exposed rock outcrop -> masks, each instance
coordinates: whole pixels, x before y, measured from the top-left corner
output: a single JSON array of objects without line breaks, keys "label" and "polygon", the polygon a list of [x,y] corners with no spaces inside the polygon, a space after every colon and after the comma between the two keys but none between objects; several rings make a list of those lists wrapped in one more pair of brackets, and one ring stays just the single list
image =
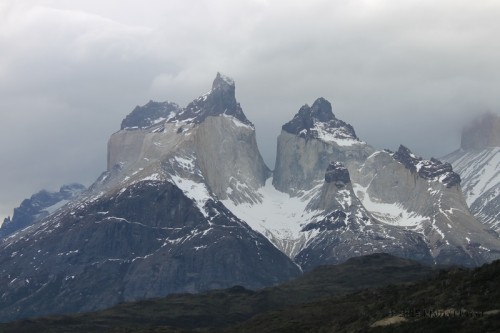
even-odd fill
[{"label": "exposed rock outcrop", "polygon": [[334,182],[338,188],[342,188],[346,186],[346,184],[350,183],[350,179],[348,170],[345,166],[338,162],[331,162],[327,168],[325,175],[325,182],[330,183]]},{"label": "exposed rock outcrop", "polygon": [[173,118],[180,111],[180,107],[177,104],[169,102],[157,102],[151,101],[143,106],[138,106],[129,114],[124,119],[121,124],[121,130],[128,129],[144,129],[156,124]]},{"label": "exposed rock outcrop", "polygon": [[415,156],[407,147],[400,145],[398,151],[393,154],[393,158],[402,164],[413,173],[417,173],[422,178],[441,182],[448,187],[451,187],[460,185],[460,177],[457,173],[453,172],[453,169],[450,163],[444,163],[432,157],[431,160],[424,160],[423,158]]}]

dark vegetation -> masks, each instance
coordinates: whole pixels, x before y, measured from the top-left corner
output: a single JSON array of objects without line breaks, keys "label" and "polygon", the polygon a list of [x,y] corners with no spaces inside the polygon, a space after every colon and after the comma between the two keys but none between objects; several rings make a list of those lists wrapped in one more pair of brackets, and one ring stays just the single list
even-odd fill
[{"label": "dark vegetation", "polygon": [[[254,291],[236,286],[228,289],[212,291],[201,294],[179,294],[163,298],[121,304],[107,310],[91,313],[24,320],[0,325],[0,332],[218,332],[500,332],[500,311],[494,311],[500,309],[500,260],[473,270],[458,268],[436,269],[421,265],[412,261],[383,254],[377,254],[352,259],[341,265],[320,267],[291,282],[275,287]],[[386,326],[371,327],[377,322],[391,316],[404,321]],[[449,311],[446,317],[423,316],[424,311],[443,316],[443,310],[462,310],[462,314],[450,317],[453,312]]]}]

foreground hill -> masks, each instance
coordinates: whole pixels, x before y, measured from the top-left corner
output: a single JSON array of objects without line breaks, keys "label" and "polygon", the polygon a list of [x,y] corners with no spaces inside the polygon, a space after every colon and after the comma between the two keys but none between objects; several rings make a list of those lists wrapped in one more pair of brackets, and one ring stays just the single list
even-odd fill
[{"label": "foreground hill", "polygon": [[94,313],[27,320],[0,325],[0,333],[17,332],[176,332],[499,332],[500,321],[500,260],[475,269],[453,268],[438,270],[407,260],[384,254],[376,254],[352,259],[340,265],[320,267],[291,282],[275,287],[254,291],[237,286],[196,295],[188,294],[171,295],[165,298],[121,304],[110,309]]},{"label": "foreground hill", "polygon": [[0,332],[111,332],[131,332],[152,331],[157,332],[184,331],[202,331],[206,329],[220,330],[225,328],[232,332],[232,327],[259,315],[263,315],[272,311],[282,311],[292,305],[302,306],[306,303],[348,294],[362,289],[379,287],[391,284],[404,284],[434,276],[438,273],[437,269],[406,259],[394,257],[387,254],[374,254],[351,259],[342,264],[331,266],[321,266],[290,282],[274,287],[253,291],[237,286],[228,289],[211,291],[203,294],[179,294],[160,299],[154,299],[130,303],[124,303],[107,310],[86,314],[19,321],[9,324],[0,325]]},{"label": "foreground hill", "polygon": [[261,314],[225,331],[229,332],[465,332],[500,332],[500,260],[475,269],[450,269],[441,271],[438,275],[424,281],[413,284],[401,285],[390,285],[382,288],[365,290],[347,295],[326,298],[317,302],[304,303]]}]

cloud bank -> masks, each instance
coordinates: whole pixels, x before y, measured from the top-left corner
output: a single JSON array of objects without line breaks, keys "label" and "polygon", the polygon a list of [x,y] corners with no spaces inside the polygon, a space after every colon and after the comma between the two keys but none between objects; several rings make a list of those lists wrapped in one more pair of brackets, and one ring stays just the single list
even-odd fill
[{"label": "cloud bank", "polygon": [[378,148],[396,149],[401,142],[425,157],[441,156],[459,147],[459,129],[476,115],[486,111],[498,112],[500,103],[500,45],[497,41],[500,30],[500,3],[493,1],[436,0],[406,1],[360,0],[345,1],[219,0],[166,1],[152,0],[139,4],[135,1],[6,1],[0,4],[0,143],[0,217],[10,214],[22,199],[43,188],[54,190],[64,183],[77,181],[89,185],[105,168],[107,138],[118,129],[121,121],[137,104],[144,104],[149,100],[170,100],[183,105],[209,89],[218,70],[236,79],[236,95],[248,118],[256,124],[259,148],[270,167],[274,164],[276,138],[282,124],[290,119],[304,103],[310,104],[321,95],[332,102],[336,116],[352,124],[359,137]]}]

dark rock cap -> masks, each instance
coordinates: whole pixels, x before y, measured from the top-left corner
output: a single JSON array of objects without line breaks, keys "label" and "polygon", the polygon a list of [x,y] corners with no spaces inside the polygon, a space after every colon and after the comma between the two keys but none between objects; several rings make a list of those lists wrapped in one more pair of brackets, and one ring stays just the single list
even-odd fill
[{"label": "dark rock cap", "polygon": [[319,121],[323,122],[327,122],[331,120],[335,119],[335,117],[332,111],[332,107],[331,103],[327,100],[321,97],[315,101],[310,109],[311,116]]},{"label": "dark rock cap", "polygon": [[318,130],[316,127],[317,123],[322,123],[322,130],[339,139],[345,139],[347,138],[359,141],[353,127],[349,124],[336,118],[332,111],[332,103],[321,97],[316,100],[310,108],[307,104],[303,105],[294,117],[294,118],[282,126],[282,129],[288,133],[297,135],[306,139],[319,139]]},{"label": "dark rock cap", "polygon": [[189,123],[200,123],[210,116],[219,116],[224,115],[233,116],[246,125],[254,126],[246,117],[240,105],[235,98],[235,85],[234,80],[218,72],[213,82],[211,91],[195,99],[184,108],[179,107],[177,104],[169,102],[157,102],[151,101],[143,106],[137,106],[122,122],[121,129],[141,129],[151,127],[162,121],[172,123],[180,121],[186,121]]},{"label": "dark rock cap", "polygon": [[416,156],[406,147],[400,144],[398,151],[392,154],[393,158],[404,165],[409,170],[413,173],[417,173],[421,178],[439,181],[446,185],[449,188],[460,184],[460,176],[454,172],[450,163],[443,163],[437,159],[433,158],[430,160],[425,160],[421,157]]},{"label": "dark rock cap", "polygon": [[325,181],[328,183],[336,182],[340,182],[345,184],[350,183],[350,178],[348,170],[342,163],[338,162],[330,162],[330,163],[327,168],[325,175]]},{"label": "dark rock cap", "polygon": [[126,116],[123,120],[121,124],[121,130],[126,129],[138,129],[147,128],[153,125],[162,120],[168,119],[172,113],[176,113],[181,109],[177,104],[166,101],[167,102],[161,102],[149,101],[146,105],[142,106],[136,106],[132,112]]},{"label": "dark rock cap", "polygon": [[422,159],[415,156],[410,150],[410,149],[403,145],[400,145],[397,152],[393,153],[392,156],[394,159],[401,163],[408,169],[412,172],[416,172],[417,170],[416,166]]},{"label": "dark rock cap", "polygon": [[205,120],[208,116],[218,116],[225,115],[232,116],[239,120],[243,123],[252,126],[254,125],[246,118],[240,105],[235,98],[235,84],[232,79],[218,72],[212,84],[212,89],[209,93],[199,97],[189,104],[186,108],[181,111],[176,119],[181,120],[189,119],[191,122],[200,123]]}]

